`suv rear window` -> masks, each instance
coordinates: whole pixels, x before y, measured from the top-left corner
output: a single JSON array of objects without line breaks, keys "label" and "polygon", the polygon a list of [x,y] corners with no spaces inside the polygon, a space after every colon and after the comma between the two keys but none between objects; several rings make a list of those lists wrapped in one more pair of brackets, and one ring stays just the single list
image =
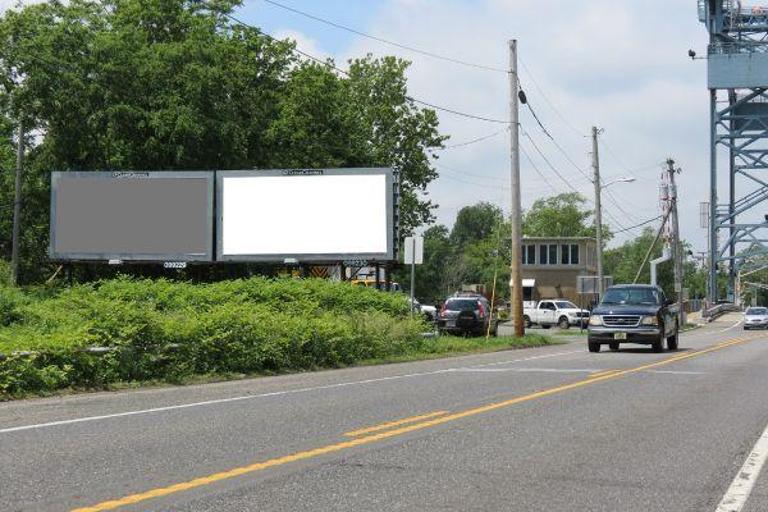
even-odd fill
[{"label": "suv rear window", "polygon": [[637,288],[628,287],[624,288],[612,288],[607,290],[602,301],[603,304],[660,305],[661,301],[657,290],[652,288]]},{"label": "suv rear window", "polygon": [[473,311],[477,309],[478,299],[449,299],[446,303],[446,309],[456,311]]}]

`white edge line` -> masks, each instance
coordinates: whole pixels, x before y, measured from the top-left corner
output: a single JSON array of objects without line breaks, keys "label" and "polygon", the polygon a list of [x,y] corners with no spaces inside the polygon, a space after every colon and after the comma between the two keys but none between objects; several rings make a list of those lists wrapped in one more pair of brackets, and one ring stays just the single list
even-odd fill
[{"label": "white edge line", "polygon": [[768,456],[768,425],[758,440],[721,501],[715,512],[738,512],[742,510],[748,499],[764,465]]},{"label": "white edge line", "polygon": [[733,329],[737,327],[742,323],[742,319],[739,319],[735,324],[731,326],[721,330],[718,332],[725,332]]},{"label": "white edge line", "polygon": [[[0,434],[24,431],[103,420],[114,418],[142,415],[226,403],[285,395],[297,394],[309,392],[402,379],[441,374],[456,371],[466,367],[460,368],[451,368],[426,372],[407,374],[339,383],[252,395],[239,396],[191,403],[137,410],[110,414],[69,419],[0,429]],[[561,356],[584,352],[580,350],[578,351],[560,352],[518,359],[470,366],[469,368],[479,368]]]}]

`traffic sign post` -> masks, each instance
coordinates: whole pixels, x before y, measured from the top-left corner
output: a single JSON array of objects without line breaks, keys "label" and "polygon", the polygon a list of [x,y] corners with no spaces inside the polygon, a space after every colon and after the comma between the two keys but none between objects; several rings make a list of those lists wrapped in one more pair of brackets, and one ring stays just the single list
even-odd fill
[{"label": "traffic sign post", "polygon": [[423,264],[423,257],[424,241],[423,237],[406,237],[404,245],[405,246],[404,263],[411,265],[410,308],[411,306],[411,314],[413,314],[413,308],[415,297],[415,265],[419,264]]}]

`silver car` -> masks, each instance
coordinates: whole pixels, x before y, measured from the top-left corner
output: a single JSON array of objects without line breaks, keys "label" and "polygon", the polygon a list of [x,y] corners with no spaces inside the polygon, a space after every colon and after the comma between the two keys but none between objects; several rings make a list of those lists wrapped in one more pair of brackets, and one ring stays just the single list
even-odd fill
[{"label": "silver car", "polygon": [[745,311],[744,328],[745,330],[752,329],[764,329],[768,328],[768,308],[764,307],[750,307]]}]

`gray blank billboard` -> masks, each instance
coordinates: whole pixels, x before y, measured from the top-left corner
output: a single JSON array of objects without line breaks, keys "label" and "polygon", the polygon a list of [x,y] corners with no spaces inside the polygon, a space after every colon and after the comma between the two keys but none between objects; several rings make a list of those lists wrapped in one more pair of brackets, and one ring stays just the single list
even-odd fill
[{"label": "gray blank billboard", "polygon": [[52,172],[51,233],[50,255],[54,260],[105,260],[112,259],[142,261],[213,261],[213,200],[214,172]]}]

